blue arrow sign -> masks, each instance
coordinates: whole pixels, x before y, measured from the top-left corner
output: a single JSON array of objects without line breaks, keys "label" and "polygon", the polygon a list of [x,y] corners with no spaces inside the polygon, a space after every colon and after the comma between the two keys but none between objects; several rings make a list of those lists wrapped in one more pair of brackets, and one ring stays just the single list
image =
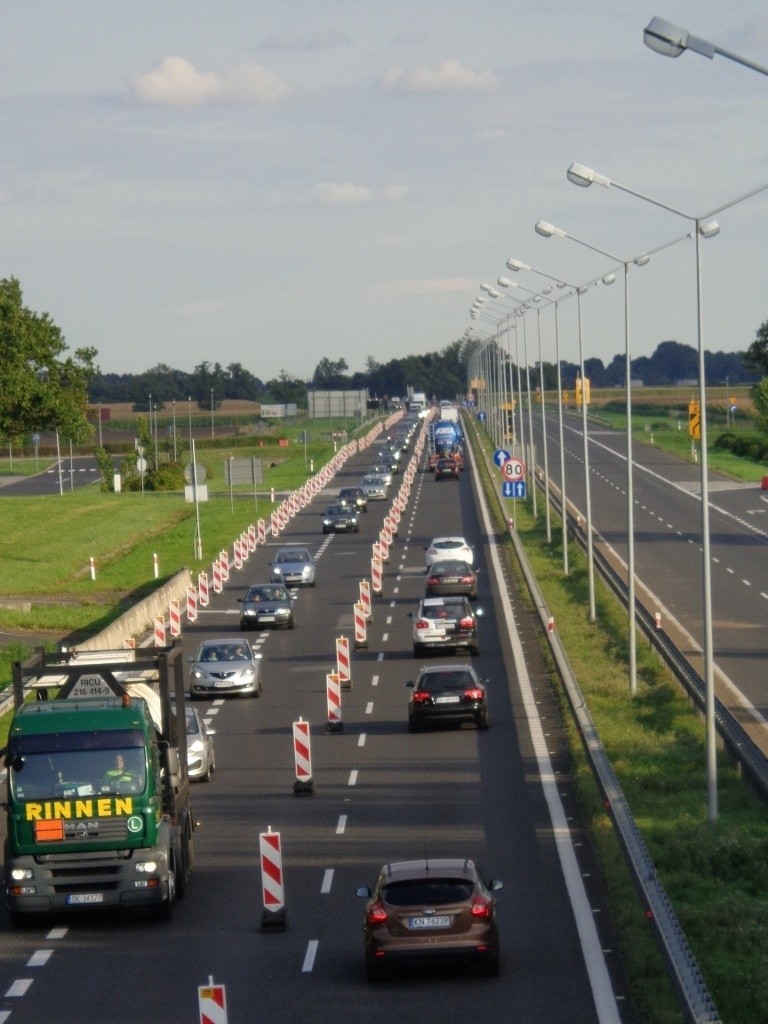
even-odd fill
[{"label": "blue arrow sign", "polygon": [[501,467],[505,464],[504,463],[510,460],[511,456],[510,452],[502,448],[498,448],[494,453],[493,460],[496,466]]},{"label": "blue arrow sign", "polygon": [[506,481],[502,482],[502,498],[526,499],[526,484],[524,480],[517,480],[515,481]]},{"label": "blue arrow sign", "polygon": [[485,422],[486,418],[486,414],[484,411],[480,411],[479,413],[478,411],[477,417],[480,422]]}]

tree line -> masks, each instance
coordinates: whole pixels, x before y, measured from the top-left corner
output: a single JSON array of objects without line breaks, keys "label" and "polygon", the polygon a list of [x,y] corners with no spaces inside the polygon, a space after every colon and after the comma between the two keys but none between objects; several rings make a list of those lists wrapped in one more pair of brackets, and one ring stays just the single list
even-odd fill
[{"label": "tree line", "polygon": [[[321,358],[310,377],[302,380],[283,370],[275,378],[264,381],[240,363],[201,362],[191,373],[161,363],[139,374],[102,373],[96,363],[97,349],[80,347],[71,355],[62,333],[48,313],[40,314],[24,306],[20,282],[14,278],[0,280],[0,439],[22,438],[36,431],[56,429],[77,442],[92,432],[87,420],[88,405],[131,402],[136,411],[161,408],[171,402],[192,400],[202,409],[217,408],[227,398],[267,403],[292,403],[306,408],[309,389],[367,390],[371,398],[385,404],[394,397],[405,397],[409,387],[435,398],[458,398],[467,390],[466,365],[473,349],[485,341],[458,339],[438,352],[406,356],[383,363],[369,355],[363,371],[350,373],[345,359]],[[743,353],[704,353],[707,384],[754,384],[753,398],[768,432],[768,320],[761,325],[751,346]],[[698,378],[697,349],[674,341],[662,341],[651,356],[633,359],[631,377],[647,386],[668,386]],[[624,386],[624,355],[617,355],[606,365],[598,358],[585,359],[585,373],[594,388]],[[545,390],[556,389],[557,366],[544,362],[541,381],[537,367],[531,367],[531,377]],[[561,361],[561,378],[571,388],[579,371],[577,364]]]}]

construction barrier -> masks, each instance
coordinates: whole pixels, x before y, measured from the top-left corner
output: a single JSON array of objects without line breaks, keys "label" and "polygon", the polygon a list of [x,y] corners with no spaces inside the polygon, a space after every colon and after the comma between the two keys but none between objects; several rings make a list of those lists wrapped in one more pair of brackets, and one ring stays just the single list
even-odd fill
[{"label": "construction barrier", "polygon": [[336,639],[336,654],[337,672],[340,682],[344,688],[350,689],[352,685],[351,680],[350,645],[348,637],[341,636]]},{"label": "construction barrier", "polygon": [[355,637],[354,646],[356,650],[363,649],[367,649],[368,645],[367,638],[367,625],[365,613],[363,606],[359,601],[354,606],[354,615]]},{"label": "construction barrier", "polygon": [[200,607],[209,607],[209,585],[207,573],[201,571],[198,575],[198,599]]},{"label": "construction barrier", "polygon": [[359,584],[359,593],[360,603],[362,606],[366,621],[370,621],[372,617],[371,594],[371,585],[369,580],[361,580]]},{"label": "construction barrier", "polygon": [[272,832],[271,826],[268,826],[268,832],[259,834],[262,887],[262,908],[261,930],[279,928],[284,929],[287,925],[287,916],[285,908],[285,895],[280,832]]},{"label": "construction barrier", "polygon": [[271,533],[272,537],[278,537],[280,530],[280,524],[278,515],[276,511],[272,511],[270,518],[270,523]]},{"label": "construction barrier", "polygon": [[229,558],[227,550],[221,550],[219,556],[219,560],[222,580],[226,582],[229,578]]},{"label": "construction barrier", "polygon": [[236,570],[242,570],[243,566],[242,544],[239,538],[234,541],[233,547],[234,559],[234,566]]},{"label": "construction barrier", "polygon": [[187,587],[186,613],[187,621],[193,623],[197,621],[197,589],[193,586]]},{"label": "construction barrier", "polygon": [[248,543],[248,548],[250,553],[256,552],[257,544],[257,538],[256,527],[254,524],[250,524],[247,531]]},{"label": "construction barrier", "polygon": [[266,524],[264,519],[259,519],[257,522],[257,541],[258,545],[262,546],[266,544]]},{"label": "construction barrier", "polygon": [[309,793],[313,791],[313,785],[309,723],[301,719],[293,723],[293,739],[295,766],[295,780],[293,786],[294,794]]},{"label": "construction barrier", "polygon": [[223,587],[221,565],[218,559],[212,563],[212,569],[213,589],[214,593],[218,594],[222,593]]},{"label": "construction barrier", "polygon": [[174,599],[169,602],[170,635],[174,638],[181,636],[181,618],[179,601]]},{"label": "construction barrier", "polygon": [[155,647],[166,647],[166,629],[164,616],[160,615],[155,617],[154,622],[154,641]]},{"label": "construction barrier", "polygon": [[374,557],[371,561],[371,591],[373,596],[382,596],[382,564],[381,560]]},{"label": "construction barrier", "polygon": [[341,682],[338,673],[327,673],[326,678],[327,714],[326,733],[337,733],[343,731],[343,725],[341,705]]}]

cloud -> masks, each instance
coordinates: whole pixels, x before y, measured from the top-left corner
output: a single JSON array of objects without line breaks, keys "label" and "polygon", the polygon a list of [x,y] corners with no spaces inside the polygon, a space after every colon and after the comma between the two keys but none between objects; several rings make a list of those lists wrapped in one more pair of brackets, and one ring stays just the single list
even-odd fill
[{"label": "cloud", "polygon": [[349,182],[323,182],[315,185],[302,196],[303,201],[319,203],[325,205],[356,205],[374,202],[380,199],[391,201],[395,201],[404,197],[408,192],[407,187],[395,184],[386,186],[377,191],[367,185],[359,185]]},{"label": "cloud", "polygon": [[498,86],[498,79],[492,72],[487,70],[476,72],[464,66],[457,60],[443,61],[436,69],[418,67],[408,71],[399,67],[389,68],[382,77],[381,84],[384,91],[401,93],[464,92],[493,92]]},{"label": "cloud", "polygon": [[352,41],[349,36],[339,30],[329,29],[309,33],[299,32],[281,32],[267,38],[258,45],[258,49],[297,52],[311,52],[332,49],[342,46],[349,46]]},{"label": "cloud", "polygon": [[171,56],[166,58],[151,71],[134,79],[130,85],[134,94],[141,102],[152,105],[182,108],[189,108],[211,103],[270,104],[287,94],[289,89],[286,83],[259,64],[253,63],[239,66],[223,76],[197,71],[191,63],[184,58]]}]

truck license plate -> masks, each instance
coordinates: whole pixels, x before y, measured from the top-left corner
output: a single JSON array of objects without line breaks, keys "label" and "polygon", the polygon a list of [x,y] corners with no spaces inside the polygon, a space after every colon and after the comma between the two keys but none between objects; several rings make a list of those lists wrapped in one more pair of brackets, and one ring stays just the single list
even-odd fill
[{"label": "truck license plate", "polygon": [[70,905],[97,904],[103,902],[103,893],[81,893],[79,894],[69,894],[67,897],[67,904]]}]

